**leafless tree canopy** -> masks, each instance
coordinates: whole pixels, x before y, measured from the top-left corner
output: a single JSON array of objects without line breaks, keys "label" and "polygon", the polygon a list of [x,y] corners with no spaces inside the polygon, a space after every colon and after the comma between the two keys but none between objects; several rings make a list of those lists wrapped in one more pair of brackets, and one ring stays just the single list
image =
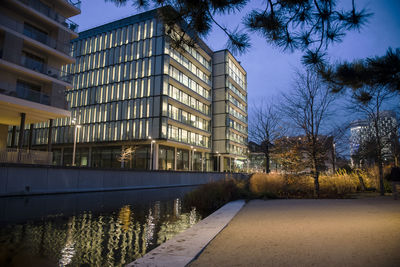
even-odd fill
[{"label": "leafless tree canopy", "polygon": [[263,151],[266,157],[266,164],[265,168],[267,173],[270,171],[269,162],[271,151],[271,146],[275,140],[285,135],[286,130],[283,126],[282,120],[276,107],[272,104],[272,100],[265,100],[265,99],[254,107],[251,113],[254,115],[254,119],[250,121],[249,129],[249,133],[250,139],[260,144]]},{"label": "leafless tree canopy", "polygon": [[307,144],[303,147],[307,153],[311,168],[314,175],[315,193],[317,197],[319,193],[319,183],[318,179],[319,175],[321,158],[325,155],[325,150],[326,144],[321,141],[323,137],[325,124],[331,114],[332,106],[335,97],[321,81],[318,75],[310,70],[303,72],[297,72],[293,89],[289,94],[283,94],[284,102],[281,107],[281,112],[292,125],[296,129],[305,136]]}]

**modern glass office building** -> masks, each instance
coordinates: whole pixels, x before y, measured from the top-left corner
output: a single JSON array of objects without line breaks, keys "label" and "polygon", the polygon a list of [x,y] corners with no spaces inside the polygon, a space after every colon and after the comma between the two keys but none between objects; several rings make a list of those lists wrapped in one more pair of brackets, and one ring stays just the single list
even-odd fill
[{"label": "modern glass office building", "polygon": [[[220,149],[217,154],[213,147],[213,96],[213,51],[200,39],[195,37],[195,47],[184,45],[179,48],[172,47],[164,25],[158,17],[158,10],[153,10],[97,27],[80,33],[78,38],[73,40],[73,55],[76,59],[76,63],[65,66],[65,71],[73,75],[73,88],[67,91],[66,97],[71,111],[71,118],[54,120],[54,142],[53,151],[55,164],[73,165],[73,143],[76,138],[76,165],[107,168],[111,167],[143,169],[208,171],[218,170],[215,163],[225,150]],[[236,155],[243,155],[241,143],[247,143],[247,123],[240,123],[247,120],[246,103],[246,73],[230,53],[226,52],[229,56],[226,72],[235,71],[240,80],[225,84],[227,89],[231,86],[230,91],[235,92],[226,95],[227,102],[221,103],[228,114],[223,122],[226,128],[232,128],[226,135],[227,139],[237,138],[241,140],[240,144],[226,142],[228,153],[237,150]],[[230,170],[221,166],[220,170]],[[239,133],[234,127],[240,128]]]}]

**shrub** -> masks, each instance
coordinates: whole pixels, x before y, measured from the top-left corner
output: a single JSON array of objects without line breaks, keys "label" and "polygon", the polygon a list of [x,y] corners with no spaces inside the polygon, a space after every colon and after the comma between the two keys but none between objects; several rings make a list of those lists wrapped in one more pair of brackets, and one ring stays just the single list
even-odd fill
[{"label": "shrub", "polygon": [[248,184],[247,180],[238,180],[231,178],[202,185],[194,190],[186,194],[183,199],[183,204],[184,208],[189,209],[194,206],[202,216],[206,216],[210,214],[225,204],[231,201],[239,199],[244,199],[249,198]]}]

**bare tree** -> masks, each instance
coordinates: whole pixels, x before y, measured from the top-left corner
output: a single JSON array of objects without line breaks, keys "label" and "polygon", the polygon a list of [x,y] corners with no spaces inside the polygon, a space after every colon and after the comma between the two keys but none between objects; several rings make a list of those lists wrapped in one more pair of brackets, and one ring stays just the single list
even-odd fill
[{"label": "bare tree", "polygon": [[[366,85],[354,91],[351,94],[349,109],[355,112],[362,114],[367,117],[372,127],[369,143],[369,155],[376,157],[376,162],[379,172],[379,178],[380,194],[384,196],[383,166],[384,161],[383,158],[383,148],[391,145],[391,134],[394,130],[390,127],[382,127],[381,123],[382,119],[382,112],[388,100],[390,100],[397,96],[395,92],[389,90],[384,86],[370,86]],[[371,144],[373,144],[374,151],[371,152]]]},{"label": "bare tree", "polygon": [[278,113],[278,111],[274,105],[268,102],[263,101],[253,109],[253,113],[254,119],[250,121],[249,130],[249,134],[250,138],[261,145],[261,148],[266,158],[265,166],[266,174],[270,172],[271,147],[274,141],[285,134],[285,130],[282,125],[282,122]]},{"label": "bare tree", "polygon": [[310,70],[303,72],[297,71],[293,90],[288,94],[282,95],[285,101],[281,106],[282,113],[286,115],[287,119],[292,122],[294,127],[304,134],[306,140],[306,144],[303,148],[307,155],[307,160],[313,174],[314,180],[314,196],[319,198],[319,173],[321,169],[321,162],[326,155],[326,144],[321,139],[328,139],[322,136],[325,124],[329,118],[331,105],[335,97],[322,82],[316,73]]},{"label": "bare tree", "polygon": [[131,163],[130,164],[130,168],[132,168],[132,161],[133,155],[135,152],[137,148],[137,146],[133,146],[128,147],[125,147],[121,152],[120,156],[118,157],[118,161],[119,161],[124,164],[127,162]]}]

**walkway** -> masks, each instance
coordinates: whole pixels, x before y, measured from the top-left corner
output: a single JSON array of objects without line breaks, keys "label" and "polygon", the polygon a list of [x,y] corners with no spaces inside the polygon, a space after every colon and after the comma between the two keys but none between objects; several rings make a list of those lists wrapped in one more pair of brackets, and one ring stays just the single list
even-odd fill
[{"label": "walkway", "polygon": [[353,199],[343,200],[271,200],[267,201],[257,200],[249,202],[234,218],[224,230],[207,246],[198,259],[191,263],[190,267],[199,266],[325,266],[400,266],[400,201],[395,201],[388,197],[380,198]]}]

